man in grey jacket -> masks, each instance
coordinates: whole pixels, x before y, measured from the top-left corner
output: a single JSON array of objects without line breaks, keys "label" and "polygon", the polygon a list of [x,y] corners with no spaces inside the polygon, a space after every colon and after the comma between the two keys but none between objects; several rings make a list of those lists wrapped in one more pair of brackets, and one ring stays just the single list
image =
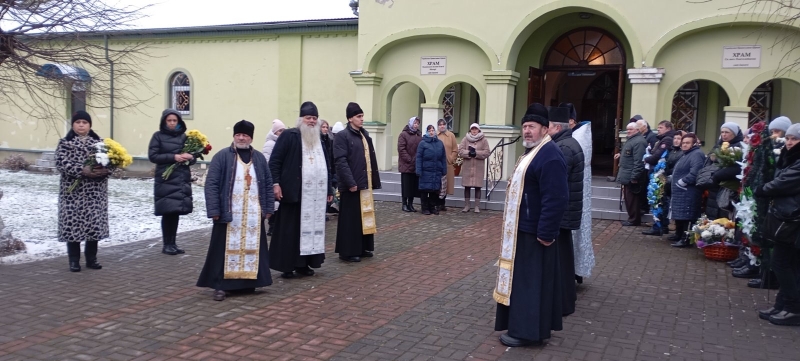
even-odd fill
[{"label": "man in grey jacket", "polygon": [[628,215],[628,220],[622,222],[622,226],[637,226],[641,225],[641,215],[642,197],[646,197],[646,192],[647,184],[646,179],[647,173],[644,167],[643,159],[647,145],[645,138],[640,133],[636,123],[629,123],[626,128],[627,139],[620,153],[615,155],[615,159],[619,159],[619,169],[617,177],[617,182],[622,185],[624,194],[626,208]]}]

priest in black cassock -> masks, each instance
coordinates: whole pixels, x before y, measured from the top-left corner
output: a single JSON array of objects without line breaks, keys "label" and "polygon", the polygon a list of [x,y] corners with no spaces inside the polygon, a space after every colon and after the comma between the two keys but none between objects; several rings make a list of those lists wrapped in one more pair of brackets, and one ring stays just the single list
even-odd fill
[{"label": "priest in black cassock", "polygon": [[208,287],[214,289],[213,300],[222,301],[226,296],[226,291],[237,292],[253,292],[256,288],[271,285],[272,281],[269,266],[268,246],[264,221],[272,215],[274,207],[273,182],[266,159],[262,153],[253,149],[251,145],[255,125],[243,119],[233,127],[233,144],[229,148],[220,150],[212,159],[206,178],[205,193],[207,216],[213,220],[211,239],[205,263],[197,282],[197,287]]},{"label": "priest in black cassock", "polygon": [[502,244],[496,288],[493,295],[497,303],[495,331],[509,330],[499,338],[502,344],[510,347],[540,345],[550,337],[551,330],[562,330],[562,290],[558,243],[559,225],[568,204],[567,170],[564,155],[548,134],[548,111],[542,104],[534,103],[529,108],[522,120],[524,155],[519,158],[507,190],[503,223]]},{"label": "priest in black cassock", "polygon": [[363,128],[364,118],[363,112],[357,103],[351,102],[346,108],[348,123],[345,129],[337,133],[334,142],[334,160],[340,194],[340,209],[338,222],[335,253],[339,253],[339,259],[348,262],[360,262],[362,257],[372,257],[374,248],[374,235],[376,231],[376,225],[373,195],[373,189],[380,189],[381,185],[374,146],[368,132]]},{"label": "priest in black cassock", "polygon": [[325,216],[327,205],[334,197],[329,177],[328,150],[323,145],[319,135],[321,124],[318,120],[318,109],[312,102],[305,102],[301,106],[296,128],[285,130],[278,139],[273,149],[269,162],[274,188],[275,199],[281,203],[279,209],[276,213],[273,232],[270,244],[270,268],[282,272],[281,278],[293,278],[295,274],[311,276],[316,272],[311,268],[320,268],[325,258]]}]

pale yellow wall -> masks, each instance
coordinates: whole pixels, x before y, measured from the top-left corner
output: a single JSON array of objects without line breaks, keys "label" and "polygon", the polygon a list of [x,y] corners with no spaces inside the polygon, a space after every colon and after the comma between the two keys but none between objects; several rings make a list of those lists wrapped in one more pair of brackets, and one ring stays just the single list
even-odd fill
[{"label": "pale yellow wall", "polygon": [[384,145],[376,144],[376,146],[386,146],[388,154],[392,154],[392,167],[396,167],[398,154],[397,149],[397,144],[398,138],[404,127],[407,125],[409,118],[416,116],[422,119],[421,115],[420,100],[420,89],[415,84],[409,83],[404,83],[397,88],[391,98],[391,110],[390,108],[387,130],[387,139],[391,142]]},{"label": "pale yellow wall", "polygon": [[780,79],[773,82],[774,86],[773,98],[773,107],[772,118],[783,115],[789,117],[795,123],[800,122],[800,84],[790,80]]},{"label": "pale yellow wall", "polygon": [[[403,0],[385,4],[364,0],[360,4],[360,31],[358,56],[363,67],[370,56],[385,43],[408,36],[415,36],[421,33],[439,33],[462,34],[482,44],[489,56],[495,69],[509,69],[508,65],[514,61],[514,44],[520,34],[527,39],[525,32],[529,32],[543,22],[566,13],[584,11],[596,14],[602,14],[614,20],[627,33],[636,33],[632,44],[634,59],[637,66],[644,58],[656,55],[647,53],[675,29],[690,23],[701,26],[706,23],[716,23],[715,18],[725,17],[733,19],[738,10],[735,6],[740,5],[741,0],[719,0],[702,3],[692,3],[671,1],[593,0],[557,0],[553,1],[503,0],[488,2],[481,0],[450,0],[440,1],[418,0]],[[751,18],[743,14],[742,18]]]},{"label": "pale yellow wall", "polygon": [[[10,99],[0,96],[0,148],[13,148],[42,150],[50,150],[55,149],[58,139],[64,136],[70,123],[67,115],[66,102],[63,98],[63,92],[55,92],[53,96],[46,94],[41,94],[43,100],[45,100],[54,108],[56,113],[63,114],[58,118],[40,121],[30,115],[36,113],[32,97],[23,91],[19,91],[17,99]],[[93,121],[96,128],[102,129],[104,125],[103,119],[98,119]]]},{"label": "pale yellow wall", "polygon": [[320,35],[306,35],[303,39],[302,73],[302,101],[313,101],[317,106],[321,118],[328,120],[332,124],[339,120],[345,125],[347,121],[345,109],[348,102],[355,101],[355,93],[356,87],[348,72],[357,68],[355,55],[357,51],[357,39],[356,34],[324,34]]}]

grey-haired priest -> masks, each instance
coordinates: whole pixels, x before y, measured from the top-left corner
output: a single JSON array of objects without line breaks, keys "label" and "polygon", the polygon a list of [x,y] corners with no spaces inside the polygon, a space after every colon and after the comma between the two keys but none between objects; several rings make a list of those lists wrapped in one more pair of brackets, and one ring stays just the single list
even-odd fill
[{"label": "grey-haired priest", "polygon": [[496,315],[495,331],[509,330],[500,337],[500,342],[509,347],[541,345],[544,340],[550,338],[551,330],[562,330],[562,274],[559,264],[559,245],[556,241],[559,234],[560,222],[568,205],[567,166],[562,152],[548,134],[549,120],[548,110],[542,104],[534,103],[529,108],[522,120],[524,154],[517,163],[508,186],[503,223],[502,243],[497,282],[493,297],[498,303]]},{"label": "grey-haired priest", "polygon": [[268,247],[264,220],[270,217],[274,211],[273,182],[266,158],[251,146],[255,126],[251,123],[244,119],[233,126],[233,142],[231,146],[218,152],[212,159],[206,178],[205,193],[207,216],[213,220],[213,225],[210,243],[205,263],[197,282],[197,287],[208,287],[214,289],[213,299],[217,301],[225,300],[226,292],[253,293],[255,288],[267,286],[272,284],[269,266]]}]

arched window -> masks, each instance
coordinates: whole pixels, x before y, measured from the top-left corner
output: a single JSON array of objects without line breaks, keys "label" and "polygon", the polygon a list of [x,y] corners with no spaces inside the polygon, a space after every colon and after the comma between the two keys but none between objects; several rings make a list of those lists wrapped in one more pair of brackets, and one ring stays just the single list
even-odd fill
[{"label": "arched window", "polygon": [[182,72],[177,72],[172,75],[170,82],[170,107],[177,110],[183,115],[191,115],[191,89],[189,76]]},{"label": "arched window", "polygon": [[551,47],[547,55],[545,65],[547,67],[565,67],[588,66],[617,65],[625,64],[625,56],[621,47],[615,38],[608,34],[598,29],[588,28],[577,29],[559,38]]}]

